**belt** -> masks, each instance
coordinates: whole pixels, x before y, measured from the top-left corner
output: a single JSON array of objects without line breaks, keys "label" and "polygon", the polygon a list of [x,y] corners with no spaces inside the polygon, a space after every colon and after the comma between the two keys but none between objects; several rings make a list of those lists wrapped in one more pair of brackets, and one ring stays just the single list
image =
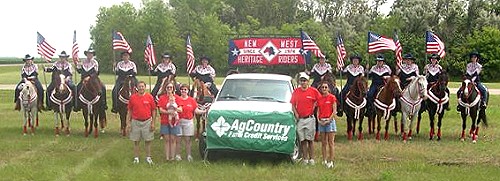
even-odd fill
[{"label": "belt", "polygon": [[313,118],[315,116],[313,115],[307,115],[309,116],[299,117],[300,119]]},{"label": "belt", "polygon": [[150,118],[146,119],[132,119],[134,120],[142,122],[152,119]]}]

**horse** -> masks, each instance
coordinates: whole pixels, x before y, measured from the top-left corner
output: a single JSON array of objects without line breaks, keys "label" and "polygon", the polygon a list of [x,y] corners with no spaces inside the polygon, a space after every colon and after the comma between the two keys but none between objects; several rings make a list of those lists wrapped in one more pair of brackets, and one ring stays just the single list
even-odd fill
[{"label": "horse", "polygon": [[211,93],[209,90],[208,86],[202,81],[198,79],[194,78],[194,82],[193,82],[191,94],[193,98],[197,101],[198,106],[195,110],[196,124],[195,139],[199,139],[199,135],[204,132],[207,116],[208,109],[209,109],[215,97]]},{"label": "horse", "polygon": [[124,79],[122,86],[119,90],[118,92],[117,107],[117,111],[119,115],[121,124],[121,128],[122,136],[126,136],[127,131],[126,128],[127,124],[126,120],[128,109],[128,105],[130,98],[130,96],[137,92],[137,88],[134,81],[134,77],[130,76],[129,76]]},{"label": "horse", "polygon": [[354,80],[352,85],[349,89],[345,96],[345,101],[343,105],[343,108],[347,118],[347,130],[348,140],[352,140],[352,137],[355,132],[354,129],[356,126],[356,121],[359,120],[358,135],[358,140],[363,140],[362,126],[362,122],[364,117],[365,109],[367,101],[366,97],[368,84],[366,79],[364,76],[360,76],[355,79]]},{"label": "horse", "polygon": [[19,97],[19,101],[21,106],[21,110],[23,114],[24,118],[23,127],[23,135],[26,135],[28,131],[27,132],[27,127],[29,127],[32,135],[35,133],[35,126],[33,122],[36,118],[36,126],[38,126],[38,100],[39,100],[37,92],[36,87],[31,81],[25,81],[27,82],[21,84],[21,89]]},{"label": "horse", "polygon": [[376,115],[377,127],[376,139],[380,141],[381,120],[383,117],[386,121],[385,130],[385,134],[384,139],[387,140],[389,139],[388,131],[391,112],[395,109],[396,105],[396,100],[395,98],[400,96],[402,91],[400,85],[400,80],[397,76],[393,75],[387,80],[387,82],[384,86],[380,88],[374,99],[374,106],[376,107],[375,114],[369,114],[368,119],[369,128],[370,132],[374,132],[375,126],[375,117]]},{"label": "horse", "polygon": [[[427,93],[428,94],[428,98],[426,102],[426,108],[429,115],[430,125],[429,140],[433,139],[435,132],[435,115],[438,114],[438,120],[437,124],[438,128],[437,137],[438,142],[441,138],[441,130],[442,120],[445,112],[444,109],[448,108],[449,104],[449,93],[447,92],[448,78],[447,73],[443,71],[439,76],[437,81],[429,85]],[[418,126],[417,124],[417,134],[418,132]]]},{"label": "horse", "polygon": [[465,133],[467,116],[470,115],[472,121],[471,128],[469,134],[472,138],[472,142],[475,143],[477,142],[479,129],[479,124],[482,120],[484,125],[487,126],[485,110],[479,108],[479,103],[481,100],[481,96],[479,91],[475,84],[469,79],[465,78],[462,83],[459,89],[462,93],[458,97],[458,101],[459,109],[461,113],[462,122],[462,126],[461,141],[465,141]]},{"label": "horse", "polygon": [[[78,100],[80,105],[82,105],[82,111],[84,119],[85,132],[84,134],[87,138],[90,132],[91,134],[94,126],[94,137],[97,138],[98,136],[98,119],[102,130],[104,131],[105,125],[106,127],[105,111],[101,97],[102,93],[101,92],[102,88],[100,79],[96,75],[92,75],[87,77],[82,80],[82,86],[78,96]],[[89,127],[89,117],[90,119],[90,130]]]},{"label": "horse", "polygon": [[412,134],[413,126],[415,121],[415,117],[418,113],[421,107],[421,102],[427,98],[427,83],[426,77],[422,75],[410,78],[411,80],[407,87],[403,90],[401,94],[400,101],[402,116],[402,120],[401,124],[403,124],[403,129],[401,130],[403,135],[403,141],[405,142],[412,139]]},{"label": "horse", "polygon": [[[50,95],[48,95],[48,101],[50,102],[51,108],[54,112],[55,130],[56,137],[59,135],[59,121],[61,124],[61,131],[65,128],[65,132],[68,137],[70,133],[70,127],[69,120],[72,109],[73,103],[73,91],[66,83],[65,78],[67,78],[58,71],[54,71],[52,78],[52,83],[54,87],[51,91]],[[66,126],[64,125],[66,121]]]}]

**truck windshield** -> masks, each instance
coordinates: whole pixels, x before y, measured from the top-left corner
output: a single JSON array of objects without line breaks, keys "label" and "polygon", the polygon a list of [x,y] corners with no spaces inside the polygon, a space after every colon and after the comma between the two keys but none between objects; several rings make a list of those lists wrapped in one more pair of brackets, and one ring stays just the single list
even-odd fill
[{"label": "truck windshield", "polygon": [[291,94],[292,88],[291,82],[282,80],[274,80],[252,79],[229,79],[224,82],[224,84],[218,96],[217,101],[259,101],[282,102],[289,102],[291,98]]}]

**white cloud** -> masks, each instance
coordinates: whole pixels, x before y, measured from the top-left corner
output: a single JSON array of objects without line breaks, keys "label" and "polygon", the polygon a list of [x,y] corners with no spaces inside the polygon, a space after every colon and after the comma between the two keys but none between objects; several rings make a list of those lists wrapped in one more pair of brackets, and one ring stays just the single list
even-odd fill
[{"label": "white cloud", "polygon": [[16,0],[6,2],[2,1],[0,8],[0,22],[2,29],[0,35],[0,57],[23,57],[26,53],[38,58],[36,47],[36,32],[38,31],[47,39],[45,40],[57,49],[57,54],[64,50],[70,53],[72,45],[73,31],[77,30],[77,38],[80,48],[81,56],[83,56],[83,50],[87,49],[91,42],[89,31],[91,25],[95,25],[96,17],[99,7],[103,6],[107,7],[124,2],[129,2],[138,8],[141,4],[141,0]]}]

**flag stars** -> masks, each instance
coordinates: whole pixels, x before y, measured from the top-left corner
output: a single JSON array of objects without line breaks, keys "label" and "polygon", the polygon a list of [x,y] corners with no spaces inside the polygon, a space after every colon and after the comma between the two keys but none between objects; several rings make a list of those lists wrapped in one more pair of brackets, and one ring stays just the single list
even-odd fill
[{"label": "flag stars", "polygon": [[239,54],[239,50],[237,50],[236,48],[231,51],[233,56],[237,56]]}]

